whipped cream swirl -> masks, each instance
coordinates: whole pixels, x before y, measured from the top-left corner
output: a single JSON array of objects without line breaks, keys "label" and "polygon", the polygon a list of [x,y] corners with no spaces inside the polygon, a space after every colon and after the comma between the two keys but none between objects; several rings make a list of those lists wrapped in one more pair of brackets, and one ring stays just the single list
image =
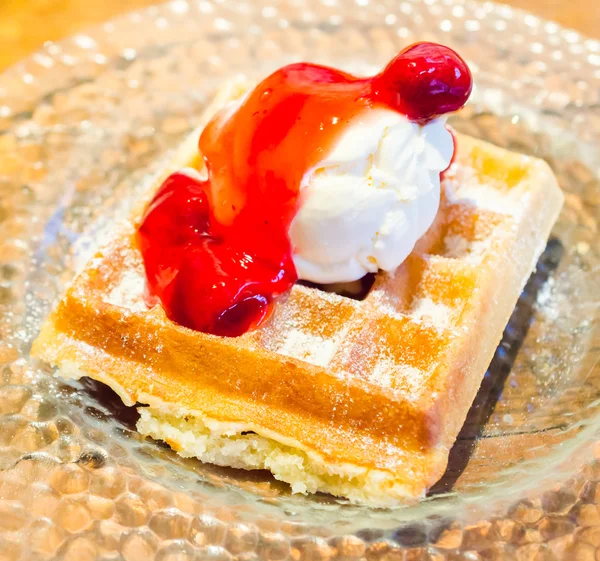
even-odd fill
[{"label": "whipped cream swirl", "polygon": [[302,183],[298,210],[289,231],[294,251],[294,261],[299,278],[319,283],[351,282],[378,270],[393,271],[406,259],[417,241],[431,225],[438,210],[440,194],[440,173],[450,165],[454,150],[453,136],[445,127],[445,118],[438,118],[422,126],[391,110],[376,109],[357,116],[348,126],[330,153],[317,165],[306,173]]}]

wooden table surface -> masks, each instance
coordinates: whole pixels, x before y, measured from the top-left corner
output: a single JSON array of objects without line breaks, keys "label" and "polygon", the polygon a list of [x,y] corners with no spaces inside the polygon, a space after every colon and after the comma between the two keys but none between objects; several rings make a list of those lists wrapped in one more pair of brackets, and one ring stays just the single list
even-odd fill
[{"label": "wooden table surface", "polygon": [[[154,0],[0,0],[0,71],[39,48],[45,41],[56,40],[80,31],[89,25],[100,22],[119,14],[158,2]],[[507,0],[511,5],[529,10],[537,15],[545,17],[594,37],[600,37],[600,11],[597,7],[597,0]]]}]

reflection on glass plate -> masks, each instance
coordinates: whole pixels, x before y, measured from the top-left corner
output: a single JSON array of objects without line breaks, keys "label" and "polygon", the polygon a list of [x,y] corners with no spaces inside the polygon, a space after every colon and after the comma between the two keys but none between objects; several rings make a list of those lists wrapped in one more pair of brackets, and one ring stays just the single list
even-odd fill
[{"label": "reflection on glass plate", "polygon": [[[178,1],[122,18],[42,51],[0,76],[0,559],[274,559],[556,559],[593,558],[600,539],[592,527],[600,525],[600,463],[596,462],[600,389],[599,303],[600,119],[600,44],[528,15],[490,3],[380,0],[279,0],[266,3]],[[50,377],[50,370],[28,358],[28,348],[53,300],[111,221],[135,199],[136,188],[195,123],[219,81],[239,71],[255,78],[282,64],[300,59],[332,64],[357,72],[372,70],[414,40],[436,40],[454,46],[470,63],[477,82],[472,104],[452,122],[461,131],[508,148],[548,159],[566,193],[566,205],[537,269],[523,293],[453,451],[447,473],[421,505],[384,512],[350,505],[327,496],[299,497],[264,473],[240,472],[181,459],[162,444],[142,439],[135,431],[136,409],[126,409],[108,389],[88,380],[69,385]]]}]

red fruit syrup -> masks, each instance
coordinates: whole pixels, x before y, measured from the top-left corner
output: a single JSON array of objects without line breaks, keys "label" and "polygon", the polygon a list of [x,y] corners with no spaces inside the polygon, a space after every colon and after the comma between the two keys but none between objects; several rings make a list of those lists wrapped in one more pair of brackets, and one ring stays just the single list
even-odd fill
[{"label": "red fruit syrup", "polygon": [[417,43],[401,51],[382,72],[371,78],[359,78],[332,68],[304,63],[293,64],[279,69],[260,83],[232,113],[217,115],[202,132],[198,145],[208,169],[208,179],[203,180],[178,172],[168,177],[147,209],[138,232],[138,239],[146,270],[149,306],[160,301],[169,319],[192,329],[223,336],[238,336],[260,324],[268,315],[273,300],[291,288],[297,278],[288,231],[297,210],[297,199],[304,174],[326,156],[344,130],[359,112],[381,107],[395,110],[421,125],[443,114],[458,110],[466,103],[472,88],[472,77],[466,64],[452,49],[432,43]]}]

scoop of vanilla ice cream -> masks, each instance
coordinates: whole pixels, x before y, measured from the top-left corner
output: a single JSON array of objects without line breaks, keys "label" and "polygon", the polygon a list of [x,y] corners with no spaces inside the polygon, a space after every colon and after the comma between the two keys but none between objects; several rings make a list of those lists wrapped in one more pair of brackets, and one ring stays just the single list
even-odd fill
[{"label": "scoop of vanilla ice cream", "polygon": [[416,242],[432,224],[438,209],[440,193],[440,172],[448,167],[454,151],[452,135],[445,127],[445,119],[441,118],[422,126],[391,110],[376,109],[358,116],[348,126],[330,153],[317,165],[306,173],[302,183],[298,210],[289,231],[294,251],[294,260],[299,278],[319,283],[349,282],[381,269],[390,272],[400,265],[412,250]]}]

